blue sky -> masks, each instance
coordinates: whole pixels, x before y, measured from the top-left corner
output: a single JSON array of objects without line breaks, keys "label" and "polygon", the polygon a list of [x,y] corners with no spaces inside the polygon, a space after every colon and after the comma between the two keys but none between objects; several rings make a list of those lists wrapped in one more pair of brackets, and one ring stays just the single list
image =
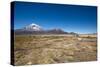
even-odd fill
[{"label": "blue sky", "polygon": [[45,29],[61,28],[62,29],[67,32],[85,33],[95,33],[97,32],[96,27],[97,29],[97,10],[96,6],[81,6],[75,5],[77,6],[69,5],[63,5],[47,4],[35,3],[19,2],[15,2],[14,11],[14,29],[18,29],[28,25],[32,23],[33,23],[37,24],[41,26]]}]

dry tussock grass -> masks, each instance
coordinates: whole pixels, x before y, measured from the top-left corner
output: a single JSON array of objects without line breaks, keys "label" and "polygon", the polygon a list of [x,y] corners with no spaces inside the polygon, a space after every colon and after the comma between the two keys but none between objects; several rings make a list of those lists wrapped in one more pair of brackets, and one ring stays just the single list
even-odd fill
[{"label": "dry tussock grass", "polygon": [[[34,36],[30,35],[32,36],[19,35],[21,36],[16,35],[15,37],[14,44],[14,49],[15,59],[14,57],[15,61],[15,65],[21,65],[36,64],[44,64],[59,63],[71,62],[86,61],[91,61],[96,60],[97,45],[96,41],[88,42],[90,41],[78,41],[77,37],[73,37],[61,36]],[[97,39],[95,38],[97,37],[93,38],[92,39]],[[90,40],[91,38],[89,36],[89,38]],[[87,38],[88,40],[88,37],[86,37]]]}]

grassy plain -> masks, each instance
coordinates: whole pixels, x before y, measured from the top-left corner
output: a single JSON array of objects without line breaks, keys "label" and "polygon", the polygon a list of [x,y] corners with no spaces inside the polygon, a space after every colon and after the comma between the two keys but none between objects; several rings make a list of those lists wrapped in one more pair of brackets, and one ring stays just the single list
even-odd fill
[{"label": "grassy plain", "polygon": [[65,36],[59,35],[61,36],[49,35],[50,36],[46,35],[15,35],[14,44],[14,55],[15,63],[13,64],[18,65],[23,65],[40,64],[45,64],[60,63],[73,62],[90,61],[95,61],[97,58],[97,38],[95,37],[81,37],[69,36],[63,35]]}]

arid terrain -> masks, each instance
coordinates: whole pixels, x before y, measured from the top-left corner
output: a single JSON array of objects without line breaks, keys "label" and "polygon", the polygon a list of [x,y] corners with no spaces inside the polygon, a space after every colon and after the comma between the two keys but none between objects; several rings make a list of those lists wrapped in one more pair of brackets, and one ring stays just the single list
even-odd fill
[{"label": "arid terrain", "polygon": [[95,61],[97,58],[97,40],[96,36],[90,35],[92,36],[81,36],[81,35],[77,37],[75,36],[59,35],[15,35],[14,44],[14,55],[15,63],[13,64],[18,65],[23,65],[40,64],[45,64],[60,63],[73,62],[90,61]]}]

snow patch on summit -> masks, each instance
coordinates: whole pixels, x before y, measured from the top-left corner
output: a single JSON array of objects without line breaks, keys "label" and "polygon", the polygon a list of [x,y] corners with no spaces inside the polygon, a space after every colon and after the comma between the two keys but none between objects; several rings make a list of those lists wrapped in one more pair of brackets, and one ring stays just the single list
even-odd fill
[{"label": "snow patch on summit", "polygon": [[42,29],[42,27],[36,24],[33,23],[23,28],[26,30],[31,31],[41,31]]}]

